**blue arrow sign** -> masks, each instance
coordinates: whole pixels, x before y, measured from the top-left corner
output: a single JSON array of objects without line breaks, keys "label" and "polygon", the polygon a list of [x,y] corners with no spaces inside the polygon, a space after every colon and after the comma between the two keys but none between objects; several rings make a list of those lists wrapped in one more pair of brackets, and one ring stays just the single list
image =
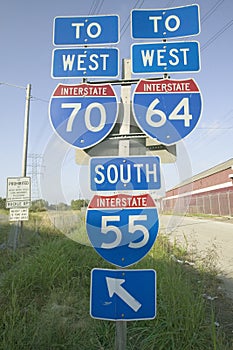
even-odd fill
[{"label": "blue arrow sign", "polygon": [[52,61],[52,65],[51,74],[52,78],[63,78],[86,77],[114,77],[118,76],[119,72],[119,50],[116,48],[66,48],[62,49],[57,49],[53,50]]},{"label": "blue arrow sign", "polygon": [[133,113],[138,126],[150,137],[164,144],[170,145],[175,143],[186,137],[188,135],[195,129],[200,118],[202,110],[202,98],[199,88],[193,79],[179,80],[162,79],[157,81],[147,80],[141,80],[136,87],[133,96]]},{"label": "blue arrow sign", "polygon": [[91,190],[96,191],[114,191],[137,190],[160,189],[161,185],[160,170],[160,159],[156,156],[146,156],[142,157],[117,157],[113,158],[105,157],[90,158],[90,174]]},{"label": "blue arrow sign", "polygon": [[123,194],[108,196],[101,196],[95,195],[90,202],[87,209],[86,220],[86,230],[91,243],[97,253],[107,261],[115,265],[122,267],[130,266],[143,258],[149,251],[152,247],[157,236],[159,226],[157,209],[154,201],[149,194],[131,196]]},{"label": "blue arrow sign", "polygon": [[111,320],[134,320],[153,319],[156,315],[156,271],[152,270],[121,270],[99,269],[93,269],[91,274],[90,307],[90,313],[93,318]]},{"label": "blue arrow sign", "polygon": [[62,17],[56,17],[54,20],[54,24],[53,35],[54,45],[89,45],[117,43],[119,42],[119,15],[103,15],[101,16],[92,16]]},{"label": "blue arrow sign", "polygon": [[117,98],[111,84],[102,84],[98,85],[84,84],[77,85],[59,84],[54,91],[50,100],[49,109],[50,120],[55,132],[66,142],[80,149],[85,149],[93,146],[102,141],[111,131],[116,121],[118,110]]},{"label": "blue arrow sign", "polygon": [[176,72],[190,72],[199,71],[200,69],[199,51],[200,51],[198,42],[192,41],[194,42],[176,42],[164,43],[134,44],[131,46],[132,68],[132,72],[136,74],[141,73],[153,73]]},{"label": "blue arrow sign", "polygon": [[151,39],[168,38],[181,37],[195,35],[199,34],[200,30],[200,26],[199,5],[193,4],[195,5],[191,5],[173,8],[156,10],[147,10],[139,9],[132,10],[131,15],[131,22],[132,26],[131,29],[132,37],[135,39]]}]

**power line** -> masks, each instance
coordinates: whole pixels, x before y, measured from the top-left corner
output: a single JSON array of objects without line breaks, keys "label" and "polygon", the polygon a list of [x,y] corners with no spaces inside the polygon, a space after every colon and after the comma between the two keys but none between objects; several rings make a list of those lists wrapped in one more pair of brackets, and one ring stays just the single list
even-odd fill
[{"label": "power line", "polygon": [[32,96],[31,95],[31,100],[34,101],[38,101],[46,103],[49,103],[49,101],[38,97]]},{"label": "power line", "polygon": [[232,20],[229,22],[216,33],[201,47],[201,51],[203,51],[211,44],[220,36],[229,28],[233,25],[233,20]]},{"label": "power line", "polygon": [[93,1],[92,5],[89,11],[89,15],[94,14],[98,14],[100,11],[103,5],[104,1],[105,0],[100,0],[98,3],[98,0],[94,0],[96,1]]},{"label": "power line", "polygon": [[[130,24],[130,13],[127,18],[121,28],[121,38],[122,38],[128,28]],[[135,5],[135,9],[140,2],[141,1],[143,2],[137,7],[140,8],[141,8],[144,2],[144,0],[137,0],[136,4]]]},{"label": "power line", "polygon": [[221,0],[220,3],[218,0],[217,2],[205,15],[201,18],[201,22],[204,23],[217,9],[225,0]]},{"label": "power line", "polygon": [[4,82],[0,82],[0,85],[6,85],[12,87],[14,87],[26,90],[26,87],[17,85]]}]

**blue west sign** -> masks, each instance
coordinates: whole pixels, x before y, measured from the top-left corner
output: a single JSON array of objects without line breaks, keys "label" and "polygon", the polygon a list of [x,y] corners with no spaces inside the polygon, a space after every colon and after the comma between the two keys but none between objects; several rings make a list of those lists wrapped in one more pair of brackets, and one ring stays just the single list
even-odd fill
[{"label": "blue west sign", "polygon": [[200,30],[200,26],[199,5],[193,4],[195,5],[191,5],[173,8],[156,10],[150,10],[138,9],[132,10],[131,15],[131,20],[132,28],[131,26],[132,37],[135,39],[151,39],[168,38],[181,37],[195,35],[199,34]]},{"label": "blue west sign", "polygon": [[136,74],[141,73],[155,73],[178,72],[196,72],[200,70],[199,50],[199,43],[194,41],[190,42],[150,43],[136,44],[131,45],[132,68],[132,72]]},{"label": "blue west sign", "polygon": [[62,48],[53,50],[52,61],[52,67],[51,74],[52,78],[59,78],[64,79],[64,78],[87,77],[114,77],[118,76],[119,72],[119,52],[117,48],[108,48]]}]

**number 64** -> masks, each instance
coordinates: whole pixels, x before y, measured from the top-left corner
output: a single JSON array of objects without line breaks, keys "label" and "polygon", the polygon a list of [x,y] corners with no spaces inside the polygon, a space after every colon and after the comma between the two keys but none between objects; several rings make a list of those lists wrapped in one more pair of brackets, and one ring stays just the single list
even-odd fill
[{"label": "number 64", "polygon": [[[160,102],[159,98],[155,98],[150,104],[146,114],[146,120],[149,125],[153,127],[160,127],[164,125],[166,123],[167,119],[166,114],[161,110],[155,108]],[[173,110],[168,117],[169,120],[183,120],[184,122],[184,126],[186,127],[190,127],[190,120],[192,120],[192,114],[189,113],[189,98],[183,98],[177,105]],[[156,121],[152,120],[152,116],[159,116],[160,120]],[[179,113],[183,108],[183,114]]]}]

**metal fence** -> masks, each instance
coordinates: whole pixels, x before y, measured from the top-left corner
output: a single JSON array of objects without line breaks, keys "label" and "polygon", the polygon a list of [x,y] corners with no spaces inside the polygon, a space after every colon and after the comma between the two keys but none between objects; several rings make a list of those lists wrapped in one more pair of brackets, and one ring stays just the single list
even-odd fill
[{"label": "metal fence", "polygon": [[185,196],[170,200],[163,199],[161,204],[162,212],[174,211],[177,213],[182,213],[187,212],[185,213],[200,214],[207,214],[223,216],[233,216],[233,190],[225,192],[201,195],[189,196]]}]

